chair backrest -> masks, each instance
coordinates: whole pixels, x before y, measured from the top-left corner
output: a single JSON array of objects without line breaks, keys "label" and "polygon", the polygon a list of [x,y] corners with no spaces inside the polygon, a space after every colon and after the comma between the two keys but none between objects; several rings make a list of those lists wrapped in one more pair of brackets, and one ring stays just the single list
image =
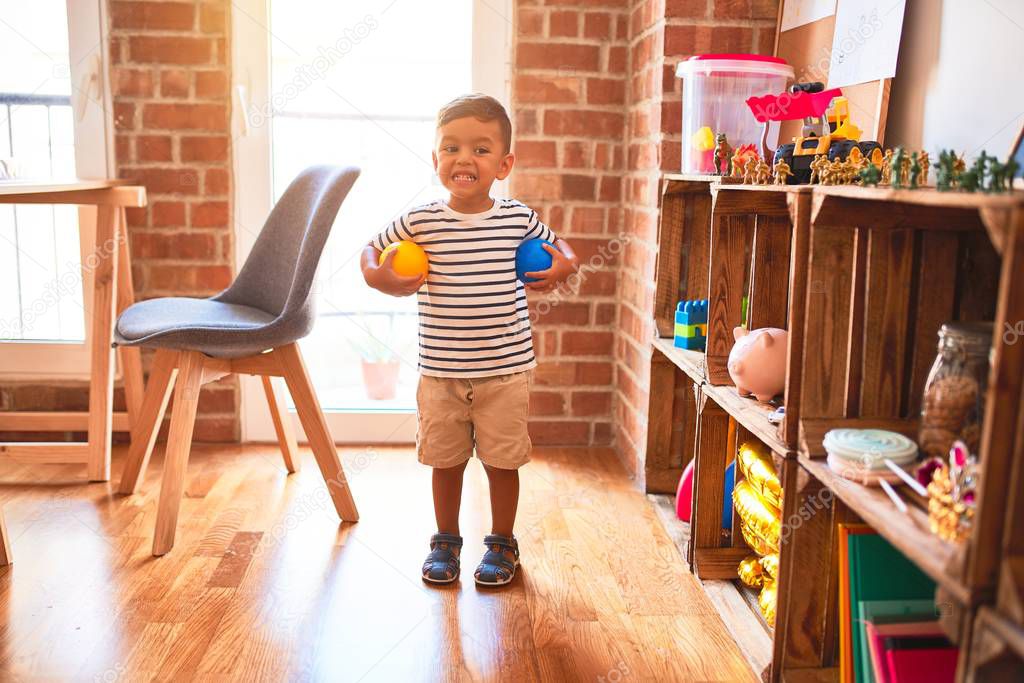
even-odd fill
[{"label": "chair backrest", "polygon": [[310,294],[322,251],[340,207],[360,172],[359,168],[328,166],[309,167],[294,179],[271,211],[247,259],[231,286],[211,299],[218,301],[251,306],[277,316],[276,324],[283,324],[301,319],[310,320],[315,301]]}]

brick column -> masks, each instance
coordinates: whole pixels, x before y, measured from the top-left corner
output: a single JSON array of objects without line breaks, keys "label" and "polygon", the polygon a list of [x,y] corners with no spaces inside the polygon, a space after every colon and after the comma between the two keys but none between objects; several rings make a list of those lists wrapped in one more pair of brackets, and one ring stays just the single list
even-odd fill
[{"label": "brick column", "polygon": [[[111,83],[113,92],[118,176],[136,180],[147,187],[149,207],[131,212],[128,219],[136,293],[139,300],[164,296],[207,297],[229,286],[234,274],[230,116],[230,3],[226,0],[182,2],[153,2],[110,0]],[[232,376],[203,387],[195,429],[195,440],[228,442],[240,439],[238,381]],[[152,353],[143,352],[147,372]]]},{"label": "brick column", "polygon": [[540,365],[531,404],[530,432],[536,444],[607,445],[612,442],[613,354],[617,269],[621,252],[622,202],[624,158],[625,102],[628,18],[625,0],[557,0],[541,5],[535,0],[516,0],[513,80],[514,148],[518,160],[512,177],[512,195],[533,207],[554,230],[573,244],[584,267],[578,280],[548,296],[530,295],[536,350]]},{"label": "brick column", "polygon": [[630,59],[627,116],[628,163],[624,199],[624,223],[631,238],[622,260],[619,278],[615,354],[616,377],[615,444],[625,465],[632,473],[642,473],[646,437],[650,363],[650,341],[654,338],[653,309],[657,230],[658,182],[660,173],[680,171],[681,89],[674,68],[681,59],[700,53],[772,53],[778,0],[638,0],[631,3],[629,39]]}]

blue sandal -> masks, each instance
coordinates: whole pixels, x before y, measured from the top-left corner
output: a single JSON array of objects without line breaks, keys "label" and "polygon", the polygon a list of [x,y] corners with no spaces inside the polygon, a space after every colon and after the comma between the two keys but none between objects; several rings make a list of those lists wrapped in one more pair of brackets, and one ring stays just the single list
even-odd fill
[{"label": "blue sandal", "polygon": [[459,578],[460,568],[460,552],[464,541],[461,536],[451,534],[439,533],[433,535],[430,540],[431,550],[422,567],[422,577],[424,581],[437,584],[446,584],[454,582]]},{"label": "blue sandal", "polygon": [[[475,580],[478,585],[487,586],[499,586],[508,584],[513,580],[519,563],[519,552],[517,540],[513,537],[492,534],[485,536],[484,540],[487,550],[483,556],[475,572]],[[514,559],[509,559],[504,553],[510,549],[514,554]]]}]

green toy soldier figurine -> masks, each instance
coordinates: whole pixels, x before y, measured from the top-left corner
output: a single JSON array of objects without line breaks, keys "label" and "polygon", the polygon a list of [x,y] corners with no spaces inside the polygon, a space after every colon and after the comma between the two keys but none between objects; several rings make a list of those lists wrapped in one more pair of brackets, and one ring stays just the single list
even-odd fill
[{"label": "green toy soldier figurine", "polygon": [[1004,177],[1006,184],[1006,190],[1012,190],[1013,188],[1014,178],[1016,177],[1017,173],[1020,168],[1020,164],[1014,159],[1010,158],[1004,166]]},{"label": "green toy soldier figurine", "polygon": [[1000,164],[997,157],[993,157],[988,166],[989,174],[988,189],[988,193],[1005,193],[1007,190],[1007,168],[1005,164]]},{"label": "green toy soldier figurine", "polygon": [[868,163],[865,167],[861,169],[858,175],[863,186],[877,186],[879,182],[881,175],[880,171],[874,164]]},{"label": "green toy soldier figurine", "polygon": [[974,172],[977,182],[975,189],[986,190],[986,180],[989,157],[984,150],[982,150],[972,166],[972,171]]},{"label": "green toy soldier figurine", "polygon": [[726,135],[720,132],[717,136],[717,144],[714,154],[714,165],[719,175],[727,176],[731,174],[731,166],[732,162],[731,157],[733,151],[732,147],[728,144]]},{"label": "green toy soldier figurine", "polygon": [[952,167],[952,155],[951,151],[945,150],[940,150],[939,156],[939,160],[933,165],[936,170],[936,187],[938,191],[945,192],[951,189],[953,172]]},{"label": "green toy soldier figurine", "polygon": [[911,157],[910,175],[909,182],[909,189],[918,189],[918,181],[921,170],[921,166],[919,160],[918,153],[914,152]]},{"label": "green toy soldier figurine", "polygon": [[902,147],[897,147],[894,153],[891,163],[891,188],[898,189],[902,188],[902,169],[905,157],[905,153]]},{"label": "green toy soldier figurine", "polygon": [[980,185],[980,182],[976,170],[973,168],[963,172],[959,177],[959,183],[960,187],[964,192],[973,193],[977,191]]}]

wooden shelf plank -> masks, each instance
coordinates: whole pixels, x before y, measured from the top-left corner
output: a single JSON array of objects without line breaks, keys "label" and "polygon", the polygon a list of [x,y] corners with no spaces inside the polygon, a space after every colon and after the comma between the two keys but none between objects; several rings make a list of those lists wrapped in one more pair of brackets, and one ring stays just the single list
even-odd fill
[{"label": "wooden shelf plank", "polygon": [[[900,514],[881,489],[864,486],[846,479],[829,468],[825,461],[811,459],[802,453],[798,456],[800,465],[836,495],[840,500],[930,577],[949,592],[951,596],[963,605],[970,604],[971,597],[966,587],[950,572],[957,561],[957,546],[941,539],[929,530],[927,515],[923,510],[913,505],[908,505],[908,515]],[[898,488],[905,498],[916,496],[905,487]]]},{"label": "wooden shelf plank", "polygon": [[706,594],[732,636],[744,657],[755,673],[759,674],[771,666],[773,637],[763,621],[741,594],[734,581],[712,580],[701,582]]},{"label": "wooden shelf plank", "polygon": [[865,187],[853,185],[838,185],[826,186],[816,185],[813,193],[818,194],[879,202],[894,202],[912,205],[959,209],[1010,208],[1024,204],[1024,192],[1016,191],[999,194],[952,192],[941,192],[931,187],[919,188],[914,190],[904,189],[893,189],[889,187]]},{"label": "wooden shelf plank", "polygon": [[702,384],[702,391],[740,424],[762,441],[775,453],[783,457],[792,457],[796,454],[780,439],[778,427],[768,421],[768,415],[775,410],[775,406],[759,402],[753,398],[741,397],[734,386],[716,386],[704,384],[705,376],[704,353],[699,351],[690,351],[674,347],[670,338],[660,338],[654,340],[653,345],[656,350],[661,353],[697,383]]},{"label": "wooden shelf plank", "polygon": [[701,580],[732,580],[737,578],[737,571],[739,563],[747,557],[756,554],[744,544],[742,547],[700,548],[695,549],[694,571]]},{"label": "wooden shelf plank", "polygon": [[733,583],[740,595],[748,605],[759,621],[766,632],[768,632],[774,639],[774,628],[769,625],[761,612],[758,599],[760,591],[744,584],[739,579],[733,579]]},{"label": "wooden shelf plank", "polygon": [[760,402],[752,397],[741,397],[734,386],[716,386],[706,385],[701,389],[740,424],[760,440],[776,454],[784,458],[795,456],[795,452],[780,439],[778,426],[768,421],[768,415],[775,411],[776,406]]},{"label": "wooden shelf plank", "polygon": [[704,183],[735,184],[741,181],[740,179],[727,176],[722,176],[709,174],[689,173],[664,173],[662,176],[663,180],[678,182],[697,182]]},{"label": "wooden shelf plank", "polygon": [[687,350],[675,347],[672,338],[656,338],[653,343],[654,349],[661,353],[696,383],[703,384],[705,377],[704,352]]},{"label": "wooden shelf plank", "polygon": [[839,668],[831,667],[833,668],[818,668],[814,669],[808,668],[783,671],[781,678],[782,683],[835,683],[839,681]]},{"label": "wooden shelf plank", "polygon": [[[771,665],[773,646],[773,635],[756,608],[756,601],[753,609],[738,587],[738,581],[729,580],[698,581],[752,670],[759,675]],[[674,496],[665,495],[648,495],[655,508],[658,516],[681,556],[685,559],[690,526],[675,516]]]}]

